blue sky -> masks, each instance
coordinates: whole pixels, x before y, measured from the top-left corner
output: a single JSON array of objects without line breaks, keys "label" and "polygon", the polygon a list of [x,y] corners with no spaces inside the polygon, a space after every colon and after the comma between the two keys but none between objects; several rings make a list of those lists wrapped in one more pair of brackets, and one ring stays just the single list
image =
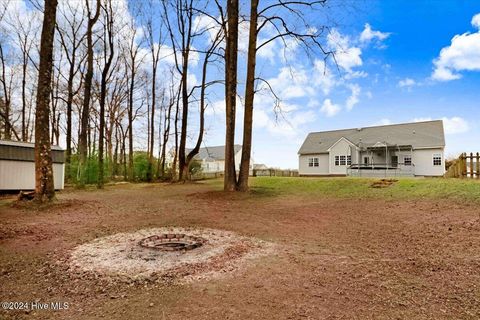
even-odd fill
[{"label": "blue sky", "polygon": [[[336,24],[328,38],[324,39],[325,46],[337,50],[338,70],[331,62],[326,64],[327,74],[320,55],[317,61],[307,59],[301,50],[290,49],[288,61],[284,61],[279,43],[259,55],[258,72],[271,82],[274,89],[282,98],[283,120],[275,121],[272,101],[266,93],[257,96],[255,105],[254,162],[285,168],[297,168],[297,151],[308,132],[383,124],[435,119],[444,119],[447,143],[446,156],[452,156],[464,151],[480,151],[479,109],[480,89],[480,15],[472,21],[473,17],[480,12],[480,4],[473,1],[356,1],[353,8],[333,8]],[[205,144],[223,144],[222,102],[220,94],[210,113],[210,120]],[[240,127],[236,142],[241,143]],[[238,115],[241,123],[241,109]]]},{"label": "blue sky", "polygon": [[[331,0],[327,9],[304,12],[312,27],[329,26],[331,31],[319,40],[325,49],[335,51],[337,64],[316,52],[308,57],[294,41],[289,41],[286,48],[280,40],[273,42],[258,51],[257,74],[268,81],[280,100],[281,113],[274,112],[275,100],[260,82],[255,100],[254,113],[253,157],[255,162],[283,168],[298,168],[297,152],[308,132],[435,119],[443,119],[446,132],[446,155],[452,157],[461,152],[480,151],[479,107],[480,93],[480,1],[469,1]],[[203,146],[223,145],[225,140],[225,107],[223,86],[209,86],[206,128]],[[127,0],[116,0],[115,5],[120,18],[119,25],[132,20],[137,32],[132,35],[130,28],[119,28],[122,38],[135,37],[142,59],[141,70],[151,72],[150,53],[142,39],[143,31],[141,16],[129,15],[129,5],[142,2]],[[243,85],[245,77],[245,58],[248,36],[248,22],[240,25],[239,90],[236,143],[241,144],[243,115],[242,108]],[[161,70],[158,74],[160,86],[168,86],[170,71],[175,61],[170,42],[166,38],[161,45]],[[9,6],[14,22],[33,21],[33,30],[40,22],[39,16],[32,17],[33,8],[26,1],[12,1]],[[198,109],[192,100],[189,117],[189,147],[195,144],[198,131]],[[135,123],[135,149],[146,150],[146,116]],[[190,87],[199,84],[202,55],[191,51]],[[222,63],[218,62],[210,67],[209,80],[220,79],[224,76]],[[195,39],[194,48],[204,48],[210,40],[210,31]],[[209,27],[208,17],[197,16],[194,21],[200,29]],[[259,44],[273,36],[275,31],[267,28],[259,35]],[[155,21],[159,30],[161,19],[159,7],[154,7],[152,14],[160,17]],[[247,11],[249,0],[241,0],[242,13]],[[12,97],[19,106],[19,89]],[[265,0],[260,3],[261,8],[274,0]],[[289,23],[296,25],[291,16],[286,16]],[[15,37],[11,37],[12,48],[15,49]],[[144,97],[145,89],[135,93]],[[37,42],[40,34],[33,34]]]}]

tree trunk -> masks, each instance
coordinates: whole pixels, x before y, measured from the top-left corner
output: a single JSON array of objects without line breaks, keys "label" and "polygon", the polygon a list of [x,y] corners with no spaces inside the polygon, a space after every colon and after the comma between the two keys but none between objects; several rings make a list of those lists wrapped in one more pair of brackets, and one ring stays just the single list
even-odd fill
[{"label": "tree trunk", "polygon": [[7,87],[6,71],[5,64],[5,58],[3,52],[3,47],[0,42],[0,58],[2,65],[2,75],[1,79],[3,92],[3,100],[4,98],[3,104],[4,110],[1,114],[3,120],[4,126],[4,139],[9,140],[11,139],[11,132],[10,113],[10,91]]},{"label": "tree trunk", "polygon": [[189,152],[186,158],[185,164],[182,169],[183,171],[183,177],[189,177],[189,168],[190,164],[193,159],[198,153],[200,149],[203,139],[205,119],[205,110],[206,106],[205,101],[207,81],[207,70],[210,57],[212,53],[216,46],[215,42],[205,55],[202,67],[202,80],[200,90],[200,106],[199,127],[199,131],[196,144],[194,148]]},{"label": "tree trunk", "polygon": [[175,99],[173,95],[173,89],[172,91],[168,107],[168,109],[165,115],[164,125],[163,140],[161,155],[160,162],[161,160],[160,171],[160,175],[163,179],[165,176],[165,171],[166,153],[166,149],[169,138],[170,130],[171,116],[171,112],[174,104]]},{"label": "tree trunk", "polygon": [[147,177],[148,181],[153,181],[154,154],[154,143],[155,131],[154,127],[155,121],[154,122],[155,117],[156,97],[156,77],[157,65],[158,61],[154,54],[153,58],[152,75],[152,99],[151,110],[150,127],[149,154],[149,164]]},{"label": "tree trunk", "polygon": [[36,105],[35,134],[35,200],[39,202],[51,201],[55,195],[53,176],[53,170],[51,152],[51,147],[49,137],[49,108],[51,89],[51,83],[53,60],[53,46],[56,17],[57,0],[45,0],[44,15],[41,38],[40,57],[40,61],[37,90]]},{"label": "tree trunk", "polygon": [[176,111],[174,124],[175,138],[175,143],[174,156],[172,166],[172,180],[176,180],[177,175],[177,171],[178,151],[178,128],[179,108],[179,97],[177,97],[176,106]]},{"label": "tree trunk", "polygon": [[23,50],[22,80],[22,132],[21,130],[22,140],[24,142],[28,141],[28,136],[26,120],[26,86],[27,66],[28,62],[27,53],[24,51],[27,49]]},{"label": "tree trunk", "polygon": [[130,181],[134,181],[133,158],[133,102],[135,71],[135,61],[136,60],[132,59],[132,68],[131,73],[129,98],[128,117],[128,140],[129,144],[128,159],[128,176]]},{"label": "tree trunk", "polygon": [[237,187],[238,191],[248,191],[248,182],[251,156],[252,140],[253,112],[253,107],[255,91],[254,85],[255,81],[256,52],[257,42],[257,22],[258,18],[257,14],[258,0],[251,0],[250,28],[249,33],[249,42],[247,62],[247,72],[245,92],[245,100],[244,117],[243,134],[242,153],[239,176]]},{"label": "tree trunk", "polygon": [[237,77],[238,34],[239,6],[239,0],[228,0],[227,5],[227,27],[225,57],[225,89],[226,111],[226,128],[225,151],[225,164],[224,187],[224,191],[234,191],[236,188],[236,178],[234,153],[235,131],[236,99]]},{"label": "tree trunk", "polygon": [[92,85],[94,61],[93,60],[93,27],[98,19],[100,12],[100,0],[96,0],[96,11],[94,17],[90,19],[89,0],[86,0],[87,11],[89,15],[87,29],[87,69],[84,82],[84,96],[81,119],[81,126],[78,149],[79,155],[79,185],[82,186],[86,183],[86,168],[88,145],[87,137],[88,133],[89,117],[91,93]]},{"label": "tree trunk", "polygon": [[[97,186],[99,188],[103,188],[104,182],[104,148],[105,126],[105,106],[107,86],[107,79],[110,68],[113,60],[114,54],[113,31],[113,21],[111,4],[111,0],[108,2],[109,8],[105,8],[106,22],[106,26],[108,37],[109,54],[106,62],[104,67],[102,71],[101,84],[100,99],[99,103],[100,107],[99,122],[99,139],[98,162],[99,166]],[[105,56],[107,55],[106,48],[104,49]]]},{"label": "tree trunk", "polygon": [[67,115],[66,123],[67,121],[66,128],[66,166],[67,168],[66,173],[67,179],[70,178],[70,172],[69,168],[71,163],[72,147],[72,111],[73,99],[74,95],[73,88],[74,75],[75,65],[76,47],[74,46],[72,54],[72,61],[69,67],[69,73],[67,83],[67,94],[66,109]]}]

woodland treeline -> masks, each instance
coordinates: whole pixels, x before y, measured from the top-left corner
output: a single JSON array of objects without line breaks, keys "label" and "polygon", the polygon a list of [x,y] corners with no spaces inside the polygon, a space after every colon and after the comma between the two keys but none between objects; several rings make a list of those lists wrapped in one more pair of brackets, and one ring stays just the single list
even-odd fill
[{"label": "woodland treeline", "polygon": [[[35,141],[37,157],[37,185],[47,181],[50,145],[66,140],[66,178],[81,186],[94,181],[101,188],[106,181],[119,175],[132,182],[140,178],[136,164],[144,169],[146,180],[166,179],[180,181],[187,179],[190,165],[202,144],[205,130],[205,111],[209,105],[209,94],[222,91],[225,99],[225,191],[248,191],[248,175],[250,163],[254,98],[259,88],[272,89],[256,70],[257,51],[276,40],[286,45],[293,42],[308,52],[328,58],[333,53],[323,49],[322,42],[329,28],[317,25],[312,12],[324,10],[327,1],[252,0],[241,2],[237,0],[147,0],[137,1],[115,0],[31,0],[26,2],[9,0],[0,5],[0,138],[21,141]],[[243,148],[240,168],[235,168],[233,148],[236,128],[241,121],[244,133],[240,138]],[[248,24],[248,49],[239,65],[239,24]],[[236,108],[243,108],[244,119],[235,119]],[[238,105],[237,96],[241,96],[242,105]],[[54,193],[43,189],[36,192]],[[271,107],[280,108],[279,102]]]}]

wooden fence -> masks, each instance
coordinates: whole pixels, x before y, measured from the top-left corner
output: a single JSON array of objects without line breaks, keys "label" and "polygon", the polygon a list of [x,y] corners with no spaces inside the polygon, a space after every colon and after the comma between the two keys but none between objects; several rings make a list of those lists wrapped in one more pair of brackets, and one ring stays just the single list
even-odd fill
[{"label": "wooden fence", "polygon": [[254,177],[261,176],[271,176],[290,177],[298,177],[298,171],[296,170],[290,170],[270,169],[254,169],[252,174]]},{"label": "wooden fence", "polygon": [[[288,177],[298,177],[299,175],[297,170],[291,170],[269,169],[255,169],[251,170],[249,175],[254,177],[261,176],[267,176]],[[223,171],[221,172],[200,172],[194,175],[191,175],[190,178],[192,180],[197,180],[214,179],[221,178],[225,175]],[[237,173],[238,176],[238,170]]]},{"label": "wooden fence", "polygon": [[461,154],[458,159],[454,160],[445,175],[445,177],[462,178],[473,178],[480,179],[480,154],[477,152],[476,154],[472,153],[469,154],[465,153]]}]

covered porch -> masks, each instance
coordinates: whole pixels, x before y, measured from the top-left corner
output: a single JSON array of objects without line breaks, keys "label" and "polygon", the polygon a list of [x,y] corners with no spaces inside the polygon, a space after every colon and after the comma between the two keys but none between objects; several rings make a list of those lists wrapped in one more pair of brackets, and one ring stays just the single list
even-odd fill
[{"label": "covered porch", "polygon": [[352,163],[347,169],[347,175],[352,176],[375,177],[406,177],[415,175],[415,166],[413,162],[413,149],[411,145],[401,145],[391,144],[387,142],[378,142],[372,145],[361,146],[358,150],[357,163]]}]

